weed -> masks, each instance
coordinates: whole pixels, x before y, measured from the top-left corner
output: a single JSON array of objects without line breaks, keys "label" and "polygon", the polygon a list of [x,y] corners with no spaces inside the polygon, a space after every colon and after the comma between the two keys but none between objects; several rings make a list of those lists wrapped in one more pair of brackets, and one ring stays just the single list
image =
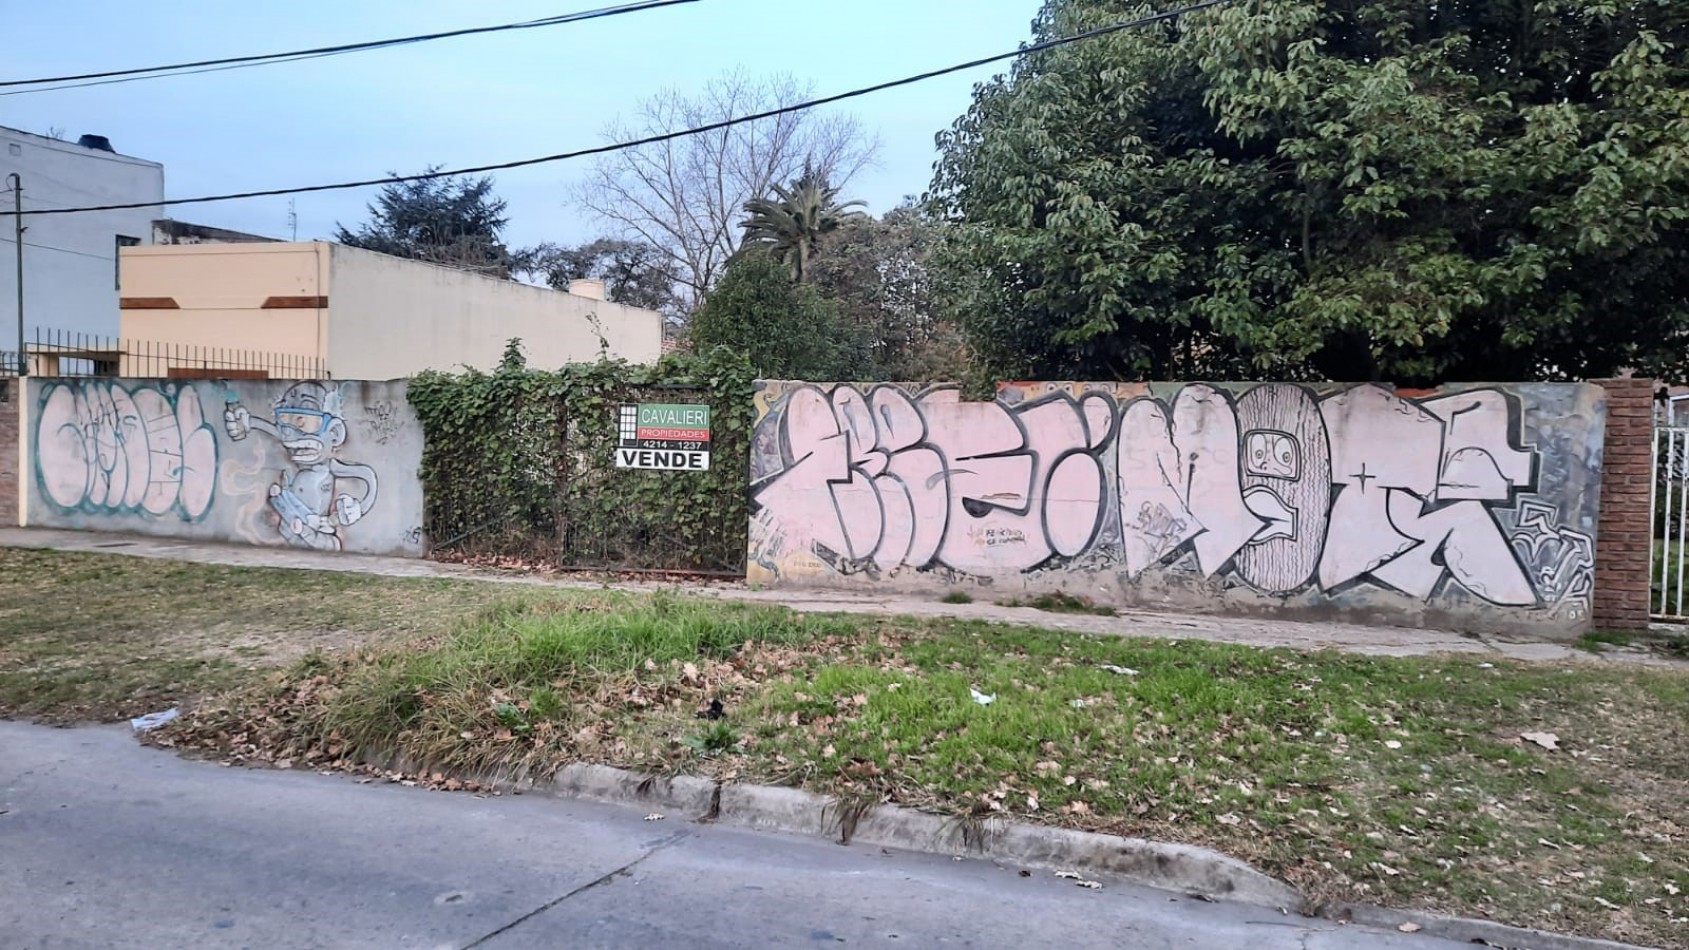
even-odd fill
[{"label": "weed", "polygon": [[1097,604],[1089,598],[1076,597],[1065,592],[1039,594],[1027,600],[1013,599],[998,602],[998,606],[1015,607],[1026,607],[1050,612],[1091,614],[1101,616],[1115,616],[1118,612],[1111,606]]},{"label": "weed", "polygon": [[1596,653],[1602,652],[1607,646],[1625,647],[1630,645],[1633,641],[1632,635],[1622,631],[1598,630],[1591,630],[1585,632],[1576,643],[1577,648]]},{"label": "weed", "polygon": [[682,744],[692,749],[700,755],[706,756],[719,754],[733,748],[739,742],[739,737],[732,727],[725,722],[718,721],[709,725],[701,732],[695,735],[684,737],[680,740]]},{"label": "weed", "polygon": [[973,596],[965,591],[959,590],[955,590],[945,594],[941,599],[941,602],[947,604],[969,604],[974,602]]}]

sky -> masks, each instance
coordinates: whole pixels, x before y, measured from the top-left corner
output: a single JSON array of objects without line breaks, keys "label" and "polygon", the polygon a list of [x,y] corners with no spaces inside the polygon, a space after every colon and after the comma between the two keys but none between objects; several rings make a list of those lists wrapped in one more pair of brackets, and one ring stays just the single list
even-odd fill
[{"label": "sky", "polygon": [[[690,88],[736,67],[754,75],[788,74],[826,95],[1014,49],[1027,38],[1040,0],[700,0],[694,3],[574,24],[454,39],[279,65],[0,98],[0,124],[33,132],[106,135],[121,153],[164,163],[168,198],[374,177],[436,165],[472,166],[601,145],[606,126],[664,88]],[[297,0],[291,3],[231,4],[224,0],[177,0],[148,4],[86,0],[75,3],[16,3],[6,14],[6,54],[0,80],[23,79],[323,46],[539,18],[612,4],[618,0],[505,0],[475,4],[437,0]],[[930,184],[935,136],[967,109],[974,84],[1005,68],[1006,63],[842,103],[881,143],[878,163],[853,181],[847,193],[879,213]],[[588,159],[498,173],[496,191],[509,202],[509,244],[580,243],[608,230],[570,202]],[[272,197],[184,207],[170,213],[183,220],[288,238],[288,197]],[[329,237],[337,222],[360,223],[371,190],[297,196],[298,237]]]}]

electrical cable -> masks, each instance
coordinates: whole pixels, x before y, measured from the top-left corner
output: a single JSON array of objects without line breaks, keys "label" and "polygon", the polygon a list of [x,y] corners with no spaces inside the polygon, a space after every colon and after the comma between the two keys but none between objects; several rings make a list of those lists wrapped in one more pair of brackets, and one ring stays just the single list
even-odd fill
[{"label": "electrical cable", "polygon": [[325,184],[288,187],[152,202],[123,203],[60,209],[24,210],[24,216],[63,214],[171,206],[350,189],[488,173],[622,151],[706,133],[841,102],[1101,36],[1170,20],[1194,12],[1223,5],[1233,0],[1204,0],[1194,4],[1022,47],[1017,50],[811,100],[675,131],[557,154],[470,167]]},{"label": "electrical cable", "polygon": [[[135,68],[31,79],[0,81],[0,87],[49,86],[45,89],[24,89],[0,94],[11,95],[155,78],[199,72],[215,71],[204,67],[238,68],[392,47],[471,35],[538,28],[614,16],[698,1],[694,0],[640,0],[636,2],[532,20],[394,38],[270,54],[261,54],[196,61],[163,66]],[[86,80],[104,80],[100,82],[83,82]]]}]

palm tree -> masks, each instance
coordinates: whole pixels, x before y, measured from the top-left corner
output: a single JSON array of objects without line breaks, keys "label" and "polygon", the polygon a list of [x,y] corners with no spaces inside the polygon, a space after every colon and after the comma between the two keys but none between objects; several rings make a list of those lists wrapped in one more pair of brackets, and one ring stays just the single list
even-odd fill
[{"label": "palm tree", "polygon": [[854,209],[865,205],[862,201],[839,202],[839,188],[830,185],[823,177],[808,169],[789,186],[773,185],[774,196],[749,200],[743,207],[749,217],[740,223],[745,235],[743,248],[761,248],[790,268],[793,278],[800,283],[806,280],[810,263],[822,238],[847,223],[866,217],[865,213]]}]

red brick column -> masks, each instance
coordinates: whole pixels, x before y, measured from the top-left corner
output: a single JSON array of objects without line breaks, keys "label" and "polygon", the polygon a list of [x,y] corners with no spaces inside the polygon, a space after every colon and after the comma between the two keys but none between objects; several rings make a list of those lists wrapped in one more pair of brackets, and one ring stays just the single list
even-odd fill
[{"label": "red brick column", "polygon": [[1603,468],[1600,486],[1592,624],[1597,628],[1613,630],[1646,630],[1649,620],[1649,561],[1652,533],[1650,506],[1655,381],[1647,379],[1593,380],[1607,391],[1607,411]]},{"label": "red brick column", "polygon": [[9,527],[18,525],[20,439],[18,409],[18,402],[21,398],[19,382],[16,378],[0,380],[0,526]]}]

